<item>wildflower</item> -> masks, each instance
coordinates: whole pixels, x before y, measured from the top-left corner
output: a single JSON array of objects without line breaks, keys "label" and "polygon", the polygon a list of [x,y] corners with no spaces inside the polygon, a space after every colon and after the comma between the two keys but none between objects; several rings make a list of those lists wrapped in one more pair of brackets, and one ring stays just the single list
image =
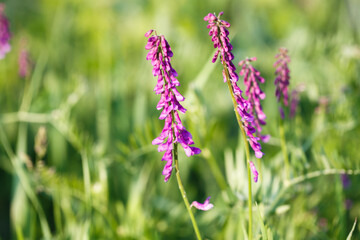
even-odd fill
[{"label": "wildflower", "polygon": [[28,51],[24,48],[23,48],[20,53],[19,55],[18,62],[19,69],[18,73],[21,78],[25,78],[29,75],[30,71],[31,63]]},{"label": "wildflower", "polygon": [[[276,85],[276,90],[275,94],[277,99],[277,101],[282,103],[286,106],[288,106],[288,89],[290,77],[290,71],[288,65],[290,61],[290,57],[288,55],[288,50],[285,48],[280,48],[279,50],[280,52],[274,57],[277,59],[273,66],[276,68],[275,74],[276,76],[274,84]],[[280,113],[283,112],[282,106],[281,108]],[[281,114],[282,118],[284,118],[284,114]]]},{"label": "wildflower", "polygon": [[0,59],[3,59],[7,53],[11,50],[11,46],[10,46],[9,42],[11,35],[9,29],[9,23],[7,19],[4,14],[5,4],[1,3],[0,4]]},{"label": "wildflower", "polygon": [[258,173],[253,162],[251,160],[249,164],[250,166],[250,168],[254,176],[254,181],[257,182],[258,180]]},{"label": "wildflower", "polygon": [[252,135],[257,131],[251,124],[254,119],[253,115],[248,112],[251,104],[242,97],[242,90],[237,86],[237,82],[239,78],[235,71],[237,70],[233,63],[234,56],[231,52],[233,48],[228,37],[229,33],[230,32],[226,29],[230,27],[229,23],[223,20],[220,20],[220,16],[224,14],[221,11],[217,17],[213,14],[209,13],[208,15],[204,17],[204,20],[208,22],[207,28],[210,28],[209,34],[212,38],[212,42],[214,43],[214,48],[218,48],[212,60],[214,64],[220,54],[220,60],[224,67],[223,74],[224,82],[227,82],[227,74],[230,78],[231,90],[233,94],[237,104],[236,110],[239,114],[241,118],[243,126],[248,138],[250,145],[254,151],[257,158],[260,158],[264,155],[261,151],[261,146],[258,142],[259,138]]},{"label": "wildflower", "polygon": [[196,208],[200,210],[206,211],[212,208],[213,208],[213,203],[212,205],[209,201],[211,197],[209,196],[205,201],[203,204],[196,201],[193,201],[190,206],[190,208],[194,206]]},{"label": "wildflower", "polygon": [[340,177],[341,175],[341,179],[343,188],[345,188],[345,189],[350,187],[351,185],[351,181],[348,175],[346,174],[341,174]]},{"label": "wildflower", "polygon": [[260,76],[260,72],[254,68],[251,64],[252,61],[256,61],[255,57],[251,58],[247,58],[239,62],[239,66],[243,68],[240,71],[239,75],[244,77],[244,85],[246,86],[245,95],[247,96],[250,103],[249,111],[254,117],[253,124],[256,130],[257,135],[263,142],[267,142],[270,136],[261,134],[262,129],[261,125],[266,125],[266,116],[262,109],[260,101],[265,99],[265,93],[259,88],[259,83],[264,83],[265,79]]},{"label": "wildflower", "polygon": [[159,118],[160,119],[165,121],[164,127],[159,137],[155,138],[151,143],[158,146],[158,152],[165,152],[161,160],[166,162],[164,169],[162,173],[165,177],[165,182],[167,182],[171,175],[172,171],[173,154],[174,144],[179,143],[185,151],[185,154],[189,157],[194,154],[198,154],[202,151],[198,148],[191,146],[189,146],[194,144],[192,136],[185,128],[182,123],[178,112],[185,113],[186,109],[179,103],[186,99],[177,91],[176,87],[181,85],[177,79],[177,73],[171,65],[170,61],[173,54],[171,48],[163,35],[158,36],[154,30],[150,30],[144,35],[149,38],[145,49],[149,51],[146,57],[147,60],[151,60],[153,67],[153,75],[158,77],[157,83],[154,90],[156,94],[161,94],[160,100],[157,105],[157,109],[162,111]]}]

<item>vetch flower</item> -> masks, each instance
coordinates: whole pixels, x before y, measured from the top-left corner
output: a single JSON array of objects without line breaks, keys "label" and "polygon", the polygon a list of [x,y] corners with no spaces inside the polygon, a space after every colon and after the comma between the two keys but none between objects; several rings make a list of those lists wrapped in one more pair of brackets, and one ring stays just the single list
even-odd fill
[{"label": "vetch flower", "polygon": [[179,143],[183,148],[188,157],[195,154],[198,154],[202,151],[198,148],[191,146],[189,146],[194,144],[192,136],[185,128],[182,123],[178,112],[185,113],[186,109],[179,103],[186,99],[177,91],[176,87],[181,85],[177,79],[177,73],[173,68],[170,62],[173,55],[171,48],[163,35],[158,36],[154,30],[149,30],[145,35],[148,39],[145,49],[149,51],[146,57],[147,60],[150,60],[153,66],[153,75],[158,77],[157,83],[154,90],[156,94],[160,94],[161,96],[156,108],[162,111],[159,118],[160,119],[165,121],[164,127],[159,137],[155,138],[151,143],[158,146],[158,152],[165,152],[162,158],[162,161],[166,161],[166,163],[162,173],[165,177],[165,182],[167,182],[171,176],[173,165],[173,151],[175,143]]},{"label": "vetch flower", "polygon": [[21,78],[26,78],[30,73],[31,63],[28,51],[24,48],[23,48],[20,53],[19,55],[18,62],[19,69],[18,73]]},{"label": "vetch flower", "polygon": [[264,155],[261,151],[261,146],[258,140],[260,139],[252,134],[256,133],[256,129],[252,125],[254,118],[252,114],[249,111],[251,103],[242,97],[242,90],[238,87],[237,83],[239,78],[236,72],[236,68],[232,61],[234,58],[234,56],[231,51],[232,51],[233,47],[230,43],[229,36],[229,31],[226,29],[230,27],[230,24],[224,20],[220,20],[220,16],[224,14],[221,11],[217,17],[211,13],[204,17],[204,20],[208,22],[207,28],[210,28],[209,34],[212,38],[213,45],[217,50],[212,60],[213,63],[215,63],[220,54],[220,60],[224,67],[223,74],[224,82],[227,82],[227,74],[230,78],[231,90],[235,98],[237,105],[236,111],[238,112],[241,118],[242,124],[247,135],[250,145],[254,151],[257,158],[260,158]]},{"label": "vetch flower", "polygon": [[210,197],[211,199],[210,195],[205,201],[204,203],[200,203],[196,201],[193,201],[190,206],[191,207],[189,208],[194,207],[200,210],[206,211],[211,209],[212,207],[213,209],[213,204],[210,203]]},{"label": "vetch flower", "polygon": [[259,88],[259,83],[265,83],[265,79],[260,76],[260,72],[251,65],[251,61],[256,61],[256,57],[252,58],[248,58],[239,62],[239,65],[241,68],[239,75],[243,76],[244,82],[245,88],[246,86],[245,95],[247,96],[250,103],[249,107],[249,111],[254,117],[253,124],[256,130],[257,137],[259,137],[263,142],[267,142],[271,136],[261,134],[262,129],[261,125],[266,125],[266,116],[262,109],[260,101],[265,99],[265,93]]},{"label": "vetch flower", "polygon": [[[274,83],[276,87],[276,91],[275,94],[278,102],[282,103],[286,106],[288,106],[288,89],[290,77],[290,71],[288,65],[290,61],[290,57],[288,55],[288,50],[285,48],[281,48],[280,47],[279,52],[275,57],[276,61],[274,64],[275,69],[276,67],[275,73],[276,77]],[[282,115],[281,113],[282,118],[284,118]],[[281,112],[283,109],[279,111]]]},{"label": "vetch flower", "polygon": [[9,42],[11,35],[9,29],[9,23],[7,19],[4,14],[5,5],[4,3],[0,3],[0,59],[3,59],[7,53],[11,50],[11,46],[10,46]]},{"label": "vetch flower", "polygon": [[250,166],[250,170],[251,168],[252,173],[254,176],[254,181],[257,182],[258,180],[258,173],[254,164],[251,160],[249,164]]},{"label": "vetch flower", "polygon": [[341,179],[343,188],[345,188],[345,189],[350,187],[351,185],[351,181],[348,175],[346,174],[341,174],[340,177],[341,175]]}]

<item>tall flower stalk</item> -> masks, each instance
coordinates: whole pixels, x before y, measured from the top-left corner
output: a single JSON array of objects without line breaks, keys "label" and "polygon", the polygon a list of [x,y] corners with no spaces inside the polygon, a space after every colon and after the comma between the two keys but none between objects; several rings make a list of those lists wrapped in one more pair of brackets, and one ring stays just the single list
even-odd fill
[{"label": "tall flower stalk", "polygon": [[255,137],[256,130],[252,124],[254,120],[253,114],[249,113],[250,106],[250,102],[246,100],[242,97],[242,92],[237,83],[239,78],[236,72],[236,68],[233,63],[234,56],[231,52],[233,48],[228,37],[230,24],[224,20],[220,20],[220,16],[224,14],[221,11],[217,17],[215,15],[210,13],[203,19],[208,22],[207,28],[210,28],[209,34],[212,38],[213,45],[217,50],[212,60],[213,63],[215,63],[220,54],[220,60],[224,68],[223,71],[223,80],[227,83],[232,99],[237,120],[242,133],[246,154],[248,178],[248,192],[249,198],[248,202],[249,214],[249,226],[248,233],[249,239],[252,239],[252,201],[251,178],[251,171],[253,172],[255,181],[257,182],[258,174],[254,165],[250,160],[250,152],[248,142],[254,151],[257,158],[261,158],[263,155],[259,141],[258,143],[259,138]]},{"label": "tall flower stalk", "polygon": [[275,56],[276,62],[274,63],[275,71],[276,78],[274,83],[276,87],[275,95],[279,104],[280,119],[279,126],[279,130],[281,142],[281,146],[284,160],[285,168],[285,173],[286,179],[290,179],[290,169],[285,135],[284,124],[285,113],[284,108],[288,106],[288,89],[290,77],[290,71],[288,65],[290,62],[290,58],[288,55],[288,50],[285,48],[280,48],[279,53]]},{"label": "tall flower stalk", "polygon": [[260,100],[264,100],[266,96],[264,92],[261,89],[259,85],[265,83],[265,79],[263,78],[258,70],[252,66],[251,62],[256,61],[256,57],[251,58],[247,58],[239,62],[239,65],[241,68],[239,75],[243,77],[245,88],[246,86],[245,95],[247,96],[250,103],[249,111],[254,117],[253,124],[256,130],[256,134],[258,138],[260,138],[263,142],[267,142],[271,136],[261,134],[262,126],[266,125],[266,116],[262,109],[262,106]]},{"label": "tall flower stalk", "polygon": [[180,176],[178,156],[178,145],[180,144],[188,157],[201,153],[200,149],[192,146],[194,143],[192,136],[185,128],[182,123],[178,112],[185,113],[186,109],[179,103],[186,99],[180,94],[176,88],[180,84],[177,78],[177,73],[173,68],[170,62],[173,53],[170,46],[163,35],[159,36],[154,30],[150,30],[144,35],[149,38],[145,49],[149,51],[146,57],[147,60],[151,60],[153,67],[153,75],[158,77],[158,80],[154,92],[161,95],[159,103],[157,105],[157,109],[162,111],[158,119],[165,120],[164,127],[159,137],[155,138],[151,143],[158,146],[158,152],[165,152],[162,158],[166,163],[162,173],[165,177],[164,181],[167,182],[171,176],[173,168],[175,165],[176,176],[181,195],[183,199],[191,220],[197,239],[201,239],[201,237],[195,218],[190,208],[193,206],[201,210],[209,210],[214,206],[209,203],[209,198],[202,204],[195,201],[190,205]]}]

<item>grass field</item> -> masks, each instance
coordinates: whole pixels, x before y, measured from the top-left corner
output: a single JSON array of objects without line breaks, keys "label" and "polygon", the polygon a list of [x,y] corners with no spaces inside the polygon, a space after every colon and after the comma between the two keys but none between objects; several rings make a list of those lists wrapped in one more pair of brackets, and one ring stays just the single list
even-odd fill
[{"label": "grass field", "polygon": [[[145,32],[153,28],[168,40],[174,54],[171,63],[178,73],[181,86],[177,89],[187,99],[182,103],[188,112],[180,117],[188,131],[192,133],[195,144],[203,152],[189,158],[179,149],[179,161],[183,183],[189,200],[202,202],[210,195],[214,208],[208,211],[193,210],[203,239],[248,239],[248,184],[244,145],[220,63],[210,63],[215,51],[203,18],[209,13],[225,12],[221,18],[232,24],[229,29],[235,64],[247,57],[258,57],[254,64],[266,81],[261,87],[267,96],[262,102],[267,122],[262,132],[271,136],[269,142],[262,143],[263,157],[257,160],[251,151],[251,158],[259,170],[259,181],[252,184],[253,239],[348,239],[360,238],[360,203],[360,150],[360,3],[356,0],[293,0],[216,1],[186,0],[173,1],[145,0],[51,0],[7,0],[4,13],[10,24],[11,50],[0,62],[0,215],[0,239],[196,239],[174,175],[164,183],[162,155],[151,142],[160,134],[164,124],[156,107],[160,97],[153,92],[156,82],[150,62],[145,59],[147,54]],[[279,113],[275,93],[274,58],[280,47],[287,47],[291,60],[290,91],[299,90],[299,103],[295,117],[284,119],[285,140],[289,158],[289,178],[286,174],[279,130]],[[20,78],[18,59],[22,49],[29,53],[29,75]],[[239,80],[239,88],[244,89],[243,83]]]}]

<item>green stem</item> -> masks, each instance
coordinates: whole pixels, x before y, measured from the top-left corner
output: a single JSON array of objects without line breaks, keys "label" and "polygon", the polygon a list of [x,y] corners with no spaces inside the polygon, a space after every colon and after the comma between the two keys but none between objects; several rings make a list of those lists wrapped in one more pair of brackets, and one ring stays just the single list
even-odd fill
[{"label": "green stem", "polygon": [[20,112],[8,113],[2,114],[1,119],[1,121],[5,124],[7,124],[15,122],[19,122],[36,123],[42,123],[44,124],[49,122],[52,116],[49,114],[33,113],[29,112],[19,111]]},{"label": "green stem", "polygon": [[89,164],[89,160],[87,155],[86,150],[82,150],[81,153],[82,162],[83,178],[84,185],[85,195],[87,199],[86,206],[88,215],[91,211],[91,200],[92,202],[91,195],[91,181]]},{"label": "green stem", "polygon": [[85,220],[85,224],[83,224],[84,230],[83,240],[84,239],[88,239],[89,237],[89,232],[92,220],[92,215],[91,211],[92,209],[91,204],[92,206],[91,189],[91,182],[89,164],[89,160],[87,155],[86,150],[82,150],[81,153],[82,162],[83,174],[83,178],[85,194],[86,198],[85,205],[87,219]]},{"label": "green stem", "polygon": [[290,175],[288,153],[286,145],[285,133],[284,128],[284,122],[282,118],[280,117],[279,131],[280,133],[281,147],[283,155],[285,167],[285,174],[286,180],[288,180],[290,179]]},{"label": "green stem", "polygon": [[232,99],[234,107],[234,109],[238,124],[241,130],[243,138],[243,140],[245,148],[247,165],[248,179],[248,190],[249,200],[248,198],[249,217],[248,236],[250,240],[252,239],[252,193],[251,178],[250,159],[250,152],[248,143],[245,131],[242,123],[241,118],[237,110],[237,102],[236,102],[234,94],[232,90],[232,86],[230,82],[229,73],[224,61],[223,60],[223,64],[225,72],[226,80]]},{"label": "green stem", "polygon": [[198,240],[200,240],[202,239],[200,233],[194,216],[191,210],[189,202],[184,188],[182,182],[180,175],[178,159],[177,144],[178,143],[174,143],[173,155],[175,164],[176,174],[177,181],[180,192],[183,199],[188,212],[194,229],[196,235]]},{"label": "green stem", "polygon": [[[12,149],[0,122],[0,140],[3,146],[5,151],[8,156],[16,174],[17,175],[22,186],[27,196],[38,214],[42,231],[45,239],[51,239],[51,232],[43,209],[40,202],[37,197],[30,183],[31,182],[27,173],[24,169],[22,165],[21,161],[18,156],[16,156]],[[21,231],[18,228],[17,231]]]}]

